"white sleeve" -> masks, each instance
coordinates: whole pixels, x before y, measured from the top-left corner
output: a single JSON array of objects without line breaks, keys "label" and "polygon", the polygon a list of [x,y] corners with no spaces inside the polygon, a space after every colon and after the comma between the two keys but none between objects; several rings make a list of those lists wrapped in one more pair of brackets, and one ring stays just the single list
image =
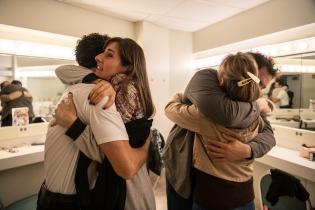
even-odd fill
[{"label": "white sleeve", "polygon": [[118,113],[114,104],[109,108],[105,110],[102,109],[104,102],[108,99],[107,97],[103,99],[105,101],[93,106],[89,106],[89,114],[90,126],[96,140],[97,144],[101,144],[113,141],[122,140],[129,140],[127,132],[125,126],[119,113]]},{"label": "white sleeve", "polygon": [[93,72],[89,69],[81,66],[71,65],[63,65],[59,67],[55,70],[56,77],[57,76],[64,84],[69,85],[80,83],[84,77]]},{"label": "white sleeve", "polygon": [[286,92],[284,90],[280,90],[277,96],[278,99],[283,99],[285,95]]}]

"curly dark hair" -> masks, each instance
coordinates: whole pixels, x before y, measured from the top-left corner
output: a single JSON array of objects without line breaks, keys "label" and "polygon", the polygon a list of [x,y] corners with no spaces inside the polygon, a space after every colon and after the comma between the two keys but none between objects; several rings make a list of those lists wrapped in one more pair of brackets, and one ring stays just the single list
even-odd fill
[{"label": "curly dark hair", "polygon": [[22,82],[18,80],[12,80],[11,83],[12,84],[20,86],[22,86]]},{"label": "curly dark hair", "polygon": [[275,80],[278,84],[282,86],[286,86],[287,85],[284,77],[277,77],[279,78],[275,78],[277,79]]},{"label": "curly dark hair", "polygon": [[277,75],[278,69],[275,69],[274,67],[275,63],[272,57],[268,57],[258,52],[249,52],[254,58],[258,66],[258,69],[265,67],[267,68],[267,70],[272,77],[275,77]]},{"label": "curly dark hair", "polygon": [[106,41],[110,39],[111,38],[107,35],[102,35],[98,33],[90,33],[92,34],[85,35],[79,40],[77,41],[77,45],[75,51],[76,60],[80,66],[82,66],[88,68],[95,68],[97,64],[95,60],[95,56],[103,52]]}]

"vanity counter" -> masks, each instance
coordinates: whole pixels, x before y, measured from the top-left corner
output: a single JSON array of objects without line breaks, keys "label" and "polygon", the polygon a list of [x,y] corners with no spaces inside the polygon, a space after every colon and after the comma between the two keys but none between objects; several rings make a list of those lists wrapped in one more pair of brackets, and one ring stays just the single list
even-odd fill
[{"label": "vanity counter", "polygon": [[32,124],[25,126],[18,126],[2,127],[0,130],[0,171],[14,168],[41,162],[44,160],[44,144],[48,127],[48,123],[38,123],[36,124]]},{"label": "vanity counter", "polygon": [[299,128],[300,126],[300,122],[298,121],[296,121],[288,119],[277,119],[270,117],[268,119],[271,124],[273,125],[277,125],[286,126],[294,128]]},{"label": "vanity counter", "polygon": [[17,147],[10,150],[14,150],[17,152],[10,152],[7,150],[0,150],[0,171],[18,167],[36,163],[44,161],[44,145],[33,145],[35,146],[28,145],[24,145],[26,146]]},{"label": "vanity counter", "polygon": [[280,169],[289,173],[300,177],[310,181],[315,182],[315,161],[311,161],[305,158],[299,156],[299,152],[295,150],[290,149],[279,146],[275,146],[273,149],[268,152],[265,156],[261,158],[257,158],[255,161],[271,166],[271,167]]}]

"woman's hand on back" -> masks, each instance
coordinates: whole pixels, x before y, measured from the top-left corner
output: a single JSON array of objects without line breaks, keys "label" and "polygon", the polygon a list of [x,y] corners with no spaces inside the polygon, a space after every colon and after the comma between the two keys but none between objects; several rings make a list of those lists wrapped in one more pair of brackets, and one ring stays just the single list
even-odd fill
[{"label": "woman's hand on back", "polygon": [[109,98],[107,102],[104,106],[103,109],[109,108],[115,101],[116,92],[115,91],[111,84],[109,82],[102,80],[100,80],[92,90],[89,95],[89,99],[92,105],[93,104],[97,104],[106,96],[110,97]]},{"label": "woman's hand on back", "polygon": [[214,159],[221,160],[234,161],[238,161],[243,160],[247,158],[251,158],[252,154],[251,147],[248,145],[238,140],[233,137],[223,134],[223,136],[226,141],[227,142],[223,142],[216,140],[207,139],[207,141],[205,145],[205,147],[209,156]]},{"label": "woman's hand on back", "polygon": [[259,107],[261,113],[266,114],[270,113],[272,110],[271,111],[271,106],[269,105],[267,100],[264,98],[260,98],[256,100],[257,103]]}]

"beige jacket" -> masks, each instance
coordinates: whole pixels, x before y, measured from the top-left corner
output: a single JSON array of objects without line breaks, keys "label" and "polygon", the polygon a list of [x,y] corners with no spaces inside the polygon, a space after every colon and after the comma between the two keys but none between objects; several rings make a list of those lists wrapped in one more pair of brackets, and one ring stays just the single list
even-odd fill
[{"label": "beige jacket", "polygon": [[243,182],[249,180],[252,176],[253,171],[252,166],[253,160],[231,161],[211,159],[208,155],[204,146],[208,139],[221,141],[225,141],[221,135],[224,134],[234,137],[243,142],[247,142],[253,139],[258,134],[258,130],[263,127],[263,122],[260,118],[247,128],[243,129],[227,128],[210,121],[201,113],[195,105],[187,105],[181,103],[181,93],[174,96],[173,100],[168,103],[165,109],[165,113],[168,118],[183,128],[196,132],[193,150],[193,166],[197,169],[209,174],[226,180],[238,182]]}]

